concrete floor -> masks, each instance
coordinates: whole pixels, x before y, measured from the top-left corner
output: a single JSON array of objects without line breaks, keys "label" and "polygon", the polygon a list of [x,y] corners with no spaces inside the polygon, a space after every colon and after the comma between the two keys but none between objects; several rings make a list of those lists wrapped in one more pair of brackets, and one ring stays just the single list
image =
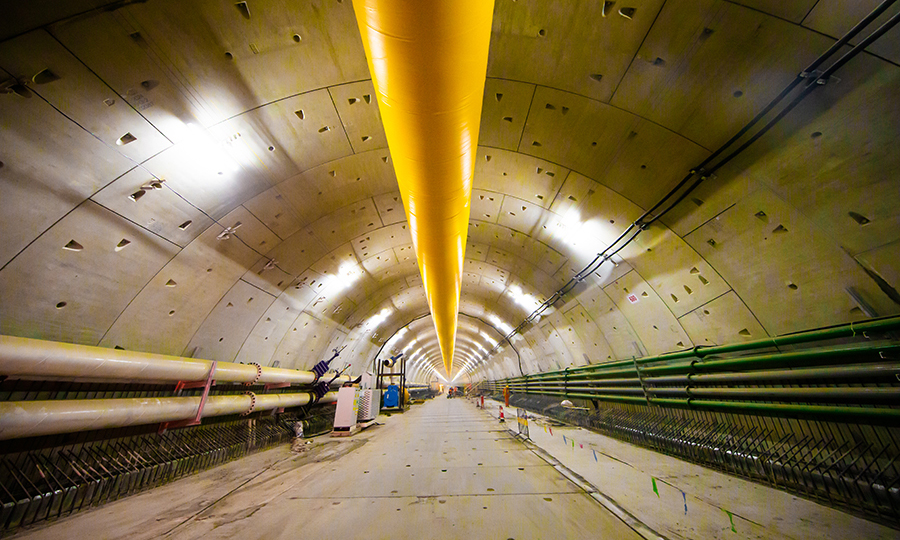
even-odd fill
[{"label": "concrete floor", "polygon": [[438,398],[402,414],[378,419],[384,423],[348,438],[319,437],[300,454],[292,454],[286,446],[257,454],[150,491],[17,534],[15,538],[37,540],[84,538],[261,539],[297,538],[448,539],[546,539],[579,538],[628,540],[642,538],[529,448],[510,436],[505,426],[467,400]]}]

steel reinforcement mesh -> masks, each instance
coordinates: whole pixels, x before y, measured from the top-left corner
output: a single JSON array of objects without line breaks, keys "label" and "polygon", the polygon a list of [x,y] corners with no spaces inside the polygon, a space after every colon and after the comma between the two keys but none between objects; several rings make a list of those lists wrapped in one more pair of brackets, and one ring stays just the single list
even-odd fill
[{"label": "steel reinforcement mesh", "polygon": [[[276,416],[259,414],[251,418],[205,419],[203,424],[195,427],[168,431],[162,434],[153,433],[96,440],[15,452],[0,455],[0,534],[11,533],[23,527],[58,518],[140,492],[272,446],[290,441],[295,436],[294,425],[299,419],[297,414],[287,413]],[[306,435],[330,431],[335,410],[332,404],[316,409],[302,419]]]}]

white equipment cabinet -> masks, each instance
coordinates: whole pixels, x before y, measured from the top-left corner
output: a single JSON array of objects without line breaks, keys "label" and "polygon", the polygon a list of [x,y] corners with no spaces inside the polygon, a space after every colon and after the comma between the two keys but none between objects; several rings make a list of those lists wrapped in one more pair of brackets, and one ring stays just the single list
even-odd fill
[{"label": "white equipment cabinet", "polygon": [[380,411],[380,403],[381,401],[380,390],[372,389],[364,389],[360,391],[359,402],[359,408],[357,420],[360,424],[365,424],[374,420],[378,415]]},{"label": "white equipment cabinet", "polygon": [[358,395],[358,387],[343,387],[339,389],[335,416],[334,421],[334,436],[349,435],[356,431],[359,402]]}]

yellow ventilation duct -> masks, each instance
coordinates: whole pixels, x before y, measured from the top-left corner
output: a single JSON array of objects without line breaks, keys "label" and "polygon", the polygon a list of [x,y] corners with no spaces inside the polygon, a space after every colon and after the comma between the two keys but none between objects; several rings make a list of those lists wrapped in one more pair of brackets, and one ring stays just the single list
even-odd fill
[{"label": "yellow ventilation duct", "polygon": [[409,224],[448,379],[451,373],[457,326],[457,317],[471,196],[471,189],[485,81],[493,8],[493,0],[354,0],[354,8],[374,85],[393,163]]}]

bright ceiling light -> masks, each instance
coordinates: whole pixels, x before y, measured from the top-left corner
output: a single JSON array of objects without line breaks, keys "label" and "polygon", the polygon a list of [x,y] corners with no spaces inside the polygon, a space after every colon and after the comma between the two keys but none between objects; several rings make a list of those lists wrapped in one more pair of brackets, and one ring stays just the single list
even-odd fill
[{"label": "bright ceiling light", "polygon": [[536,297],[528,293],[526,293],[517,285],[511,285],[507,290],[515,303],[525,309],[529,313],[530,313],[537,309],[541,304]]},{"label": "bright ceiling light", "polygon": [[225,175],[231,175],[239,170],[238,160],[241,156],[240,147],[246,145],[238,145],[231,141],[227,150],[223,145],[216,142],[208,131],[194,124],[184,124],[174,127],[169,133],[175,145],[171,154],[179,163],[179,172],[191,178],[204,178],[208,180],[212,180]]},{"label": "bright ceiling light", "polygon": [[384,308],[379,312],[368,319],[364,325],[367,330],[374,330],[390,316],[391,312],[391,308]]},{"label": "bright ceiling light", "polygon": [[579,253],[586,255],[592,255],[601,251],[609,240],[615,237],[615,233],[611,236],[601,229],[597,220],[590,220],[582,222],[578,209],[572,208],[562,216],[547,223],[547,231],[554,237],[566,244],[577,249]]},{"label": "bright ceiling light", "polygon": [[514,328],[494,314],[489,314],[488,318],[495,328],[499,329],[504,335],[507,335],[513,331]]},{"label": "bright ceiling light", "polygon": [[493,347],[497,345],[498,341],[495,339],[490,335],[483,331],[482,331],[478,334],[482,337]]}]

